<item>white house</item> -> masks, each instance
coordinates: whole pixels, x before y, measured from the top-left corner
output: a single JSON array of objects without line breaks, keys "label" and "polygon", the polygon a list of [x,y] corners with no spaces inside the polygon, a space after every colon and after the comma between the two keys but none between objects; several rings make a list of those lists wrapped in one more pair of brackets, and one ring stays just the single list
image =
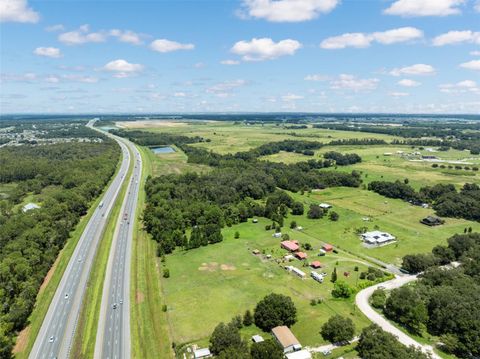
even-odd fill
[{"label": "white house", "polygon": [[332,205],[325,203],[320,203],[319,206],[320,207],[324,209],[328,209],[332,208]]},{"label": "white house", "polygon": [[198,349],[194,351],[194,358],[197,359],[203,358],[207,358],[211,357],[211,354],[209,349],[207,348],[201,348],[203,349]]},{"label": "white house", "polygon": [[387,243],[395,240],[396,238],[390,234],[386,232],[376,231],[370,231],[372,232],[368,232],[361,234],[361,236],[363,241],[368,244],[379,245]]},{"label": "white house", "polygon": [[312,271],[311,272],[311,277],[315,280],[320,283],[323,283],[323,276],[316,272]]},{"label": "white house", "polygon": [[301,278],[305,278],[306,276],[306,274],[304,272],[297,268],[293,266],[288,266],[285,268],[289,271],[294,273]]}]

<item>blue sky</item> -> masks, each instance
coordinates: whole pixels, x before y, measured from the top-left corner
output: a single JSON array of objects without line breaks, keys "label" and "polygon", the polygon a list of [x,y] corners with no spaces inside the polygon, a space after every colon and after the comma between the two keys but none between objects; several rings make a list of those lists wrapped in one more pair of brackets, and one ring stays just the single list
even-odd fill
[{"label": "blue sky", "polygon": [[0,0],[0,106],[0,113],[205,112],[275,111],[425,113],[480,113],[480,0],[259,0],[175,1],[171,0],[129,1],[54,1]]}]

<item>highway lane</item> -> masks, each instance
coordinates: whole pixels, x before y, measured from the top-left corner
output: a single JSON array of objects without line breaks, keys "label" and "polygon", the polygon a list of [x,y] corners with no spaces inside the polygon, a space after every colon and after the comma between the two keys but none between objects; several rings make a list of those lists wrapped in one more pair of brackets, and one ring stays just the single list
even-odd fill
[{"label": "highway lane", "polygon": [[130,346],[130,281],[131,253],[133,234],[142,168],[142,163],[140,154],[134,145],[125,139],[121,139],[132,151],[135,164],[129,182],[128,190],[126,194],[116,228],[108,260],[107,269],[102,296],[102,302],[97,332],[94,358],[102,359],[114,359],[129,358],[131,353]]},{"label": "highway lane", "polygon": [[[68,358],[75,333],[78,319],[89,276],[98,245],[102,236],[108,216],[112,208],[129,167],[130,161],[130,154],[125,144],[121,141],[117,140],[122,150],[123,158],[120,170],[114,178],[102,199],[86,226],[78,242],[55,293],[29,356],[32,359]],[[94,121],[90,121],[87,126],[92,127]]]}]

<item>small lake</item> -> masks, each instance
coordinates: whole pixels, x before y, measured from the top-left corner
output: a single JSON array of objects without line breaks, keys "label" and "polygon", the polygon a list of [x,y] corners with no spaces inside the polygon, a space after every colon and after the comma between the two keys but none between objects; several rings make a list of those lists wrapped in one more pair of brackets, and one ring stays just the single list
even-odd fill
[{"label": "small lake", "polygon": [[151,150],[156,154],[164,154],[171,153],[175,152],[175,149],[169,146],[165,146],[167,147],[152,147]]}]

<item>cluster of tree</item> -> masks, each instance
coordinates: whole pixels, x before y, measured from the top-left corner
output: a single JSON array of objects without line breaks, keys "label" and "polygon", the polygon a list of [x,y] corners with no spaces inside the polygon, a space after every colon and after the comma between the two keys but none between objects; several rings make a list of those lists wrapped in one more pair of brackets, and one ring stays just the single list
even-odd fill
[{"label": "cluster of tree", "polygon": [[312,155],[315,153],[313,151],[322,147],[324,145],[321,142],[297,140],[282,140],[284,141],[266,143],[260,146],[249,151],[236,153],[235,157],[244,159],[259,158],[257,157],[265,156],[278,153],[282,151],[287,152],[301,153],[307,155]]},{"label": "cluster of tree", "polygon": [[356,349],[360,357],[364,359],[378,359],[382,358],[397,359],[428,359],[428,356],[419,349],[412,347],[406,347],[397,340],[395,336],[382,330],[378,325],[372,324],[362,330]]},{"label": "cluster of tree", "polygon": [[247,342],[242,339],[239,331],[244,326],[249,326],[255,323],[258,327],[267,332],[277,326],[283,325],[292,326],[296,321],[296,309],[290,297],[278,294],[269,294],[257,304],[253,317],[249,310],[246,311],[243,317],[237,316],[231,320],[228,324],[221,323],[216,326],[210,338],[210,343],[209,348],[211,352],[216,358],[231,359],[283,359],[284,355],[283,350],[276,341],[269,339],[260,343],[253,343],[249,349]]},{"label": "cluster of tree", "polygon": [[175,145],[189,144],[203,142],[209,142],[209,141],[199,136],[189,137],[190,136],[177,135],[166,133],[157,133],[145,131],[137,130],[110,130],[111,133],[118,136],[127,138],[131,141],[140,145],[145,146],[160,146],[176,144]]},{"label": "cluster of tree", "polygon": [[324,153],[323,158],[328,159],[335,161],[335,164],[340,166],[344,166],[361,162],[362,160],[360,156],[354,153],[350,154],[344,154],[337,152],[333,151],[329,151],[329,152]]},{"label": "cluster of tree", "polygon": [[474,171],[478,171],[479,169],[479,167],[475,166],[469,167],[471,166],[467,166],[455,165],[456,166],[451,165],[447,165],[434,163],[433,165],[432,163],[432,168],[449,169],[462,170],[462,169],[467,171],[471,170]]},{"label": "cluster of tree", "polygon": [[[480,301],[480,233],[470,233],[452,236],[448,241],[448,246],[438,246],[433,249],[431,254],[408,256],[404,258],[404,266],[413,272],[425,271],[415,286],[400,288],[392,291],[385,303],[384,312],[390,318],[398,322],[413,332],[420,334],[425,329],[431,334],[439,337],[445,351],[453,353],[460,357],[475,357],[480,355],[480,313],[477,306]],[[454,260],[462,264],[456,268],[447,268],[439,266]]]},{"label": "cluster of tree", "polygon": [[381,279],[385,277],[386,273],[385,273],[381,270],[377,268],[371,267],[370,267],[365,271],[361,272],[359,276],[360,279],[366,279],[370,281],[376,281],[377,279]]},{"label": "cluster of tree", "polygon": [[[182,145],[188,156],[188,162],[205,164],[215,167],[209,173],[200,175],[196,174],[171,175],[148,179],[146,184],[147,204],[144,217],[146,229],[159,244],[159,254],[170,253],[176,246],[188,249],[222,241],[221,228],[244,221],[254,216],[263,216],[275,222],[273,227],[282,226],[290,208],[294,214],[303,213],[303,205],[296,203],[285,192],[276,190],[305,191],[312,188],[323,188],[337,186],[358,187],[361,182],[360,175],[356,172],[348,173],[332,171],[318,171],[318,169],[331,165],[330,161],[320,161],[312,160],[290,165],[261,161],[241,153],[234,155],[221,155],[199,148]],[[292,142],[283,142],[275,148],[287,148]],[[265,200],[265,206],[260,203],[260,199]],[[302,141],[291,141],[295,143]]]},{"label": "cluster of tree", "polygon": [[432,203],[437,215],[447,217],[462,218],[476,221],[480,220],[480,187],[476,184],[466,183],[458,192],[453,185],[449,185],[439,184],[432,186],[423,187],[417,192],[409,185],[404,182],[398,180],[394,182],[376,181],[369,183],[368,189],[387,197],[392,198],[402,199],[413,204]]},{"label": "cluster of tree", "polygon": [[376,145],[388,145],[388,144],[385,140],[381,139],[369,138],[353,138],[349,139],[345,139],[333,140],[328,143],[329,146],[341,146],[346,145],[344,146]]},{"label": "cluster of tree", "polygon": [[[33,308],[38,290],[44,278],[81,216],[85,214],[91,203],[101,192],[115,171],[120,152],[117,145],[111,140],[105,138],[101,143],[76,143],[39,146],[25,146],[4,148],[0,149],[0,183],[11,182],[16,183],[16,188],[10,197],[0,200],[0,296],[2,303],[0,310],[0,346],[2,350],[1,358],[9,358],[13,338],[19,330],[23,329]],[[41,202],[41,208],[23,213],[15,207],[26,195],[32,192],[39,195]],[[47,186],[49,191],[43,191]]]}]

